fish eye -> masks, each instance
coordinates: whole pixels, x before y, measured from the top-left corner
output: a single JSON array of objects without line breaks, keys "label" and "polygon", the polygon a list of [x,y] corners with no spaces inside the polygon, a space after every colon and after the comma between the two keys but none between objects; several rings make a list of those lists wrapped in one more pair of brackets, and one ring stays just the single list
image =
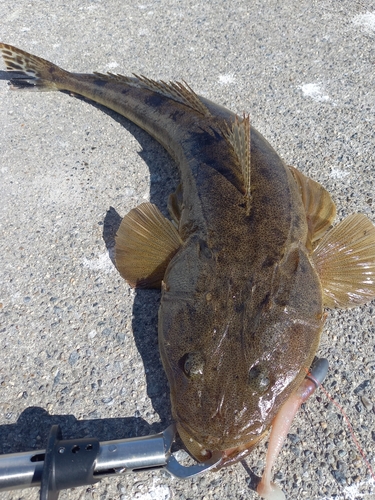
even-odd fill
[{"label": "fish eye", "polygon": [[179,364],[185,375],[190,378],[201,375],[203,374],[204,360],[203,355],[199,352],[190,352],[192,353],[187,353],[180,359]]},{"label": "fish eye", "polygon": [[252,367],[249,372],[248,379],[249,384],[257,393],[262,394],[266,392],[270,385],[270,379],[268,370],[263,364],[259,364]]}]

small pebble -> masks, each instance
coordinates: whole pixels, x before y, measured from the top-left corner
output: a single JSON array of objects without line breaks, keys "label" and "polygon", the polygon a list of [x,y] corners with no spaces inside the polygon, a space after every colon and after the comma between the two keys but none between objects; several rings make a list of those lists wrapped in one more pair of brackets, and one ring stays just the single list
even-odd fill
[{"label": "small pebble", "polygon": [[298,435],[294,434],[288,434],[288,439],[294,444],[296,444],[300,442],[300,439]]},{"label": "small pebble", "polygon": [[332,474],[337,482],[341,485],[346,485],[346,478],[343,472],[339,470],[332,470]]},{"label": "small pebble", "polygon": [[371,401],[368,397],[362,395],[361,400],[367,411],[371,411],[373,407],[373,405]]},{"label": "small pebble", "polygon": [[120,494],[124,494],[126,491],[126,489],[122,483],[118,483],[117,486],[117,488]]},{"label": "small pebble", "polygon": [[110,328],[106,328],[102,331],[102,335],[107,337],[111,335],[112,331]]},{"label": "small pebble", "polygon": [[354,394],[357,394],[370,385],[370,380],[366,380],[359,385],[358,385],[356,389],[353,390]]},{"label": "small pebble", "polygon": [[71,353],[69,357],[69,364],[72,366],[77,362],[80,356],[79,356],[78,352],[75,351]]},{"label": "small pebble", "polygon": [[299,449],[295,446],[291,446],[291,448],[290,449],[295,456],[299,457],[301,453]]},{"label": "small pebble", "polygon": [[106,398],[102,398],[102,402],[105,404],[111,404],[113,402],[113,398],[111,397],[104,397]]}]

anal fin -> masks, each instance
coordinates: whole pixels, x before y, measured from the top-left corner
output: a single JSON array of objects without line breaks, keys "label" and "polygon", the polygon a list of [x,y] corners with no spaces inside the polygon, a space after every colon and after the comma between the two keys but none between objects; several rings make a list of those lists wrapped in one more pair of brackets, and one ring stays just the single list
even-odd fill
[{"label": "anal fin", "polygon": [[369,219],[363,214],[354,214],[347,217],[325,235],[313,251],[312,258],[322,283],[324,306],[329,307],[335,307],[348,308],[357,306],[375,298],[375,227]]},{"label": "anal fin", "polygon": [[182,241],[176,229],[170,221],[163,216],[156,206],[151,203],[143,203],[128,213],[123,219],[116,235],[115,255],[116,265],[123,278],[132,286],[154,288],[160,287],[168,264],[181,245]]}]

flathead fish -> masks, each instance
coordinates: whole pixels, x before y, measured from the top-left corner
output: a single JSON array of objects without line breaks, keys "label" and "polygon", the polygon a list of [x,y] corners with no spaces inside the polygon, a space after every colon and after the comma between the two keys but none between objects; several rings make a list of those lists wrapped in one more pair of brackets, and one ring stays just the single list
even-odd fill
[{"label": "flathead fish", "polygon": [[[172,221],[166,219],[152,203],[144,203],[129,212],[122,221],[116,237],[116,264],[121,275],[133,286],[162,288],[158,327],[160,353],[169,382],[173,417],[186,448],[196,459],[203,461],[215,451],[222,452],[221,466],[241,460],[266,434],[270,427],[284,435],[283,423],[291,419],[307,373],[317,350],[325,318],[324,307],[353,307],[375,298],[375,227],[364,215],[353,214],[331,228],[336,212],[332,198],[321,185],[284,163],[266,140],[251,126],[248,115],[240,116],[199,96],[185,83],[167,83],[140,76],[129,77],[111,74],[77,74],[68,72],[45,60],[6,44],[0,44],[0,48],[8,71],[7,76],[13,89],[70,91],[108,107],[134,122],[162,144],[178,164],[181,182],[167,202]],[[281,492],[269,485],[269,472],[257,491],[267,498],[281,498]]]}]

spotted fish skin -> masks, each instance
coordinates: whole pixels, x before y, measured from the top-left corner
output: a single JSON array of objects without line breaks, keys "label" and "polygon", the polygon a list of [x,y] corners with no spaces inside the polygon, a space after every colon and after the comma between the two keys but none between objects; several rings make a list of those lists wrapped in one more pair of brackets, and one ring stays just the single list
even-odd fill
[{"label": "spotted fish skin", "polygon": [[[324,321],[323,307],[325,298],[348,307],[375,297],[375,253],[369,249],[375,241],[375,232],[369,220],[356,219],[355,251],[342,252],[342,262],[357,276],[350,281],[356,294],[332,285],[337,282],[332,257],[327,250],[332,243],[328,232],[321,247],[317,242],[329,228],[335,215],[335,207],[329,195],[322,187],[286,165],[260,133],[250,126],[248,117],[241,118],[195,93],[187,84],[158,82],[141,76],[128,77],[110,74],[80,74],[70,73],[47,61],[5,44],[0,44],[0,49],[7,67],[11,88],[23,90],[60,90],[83,96],[116,111],[142,128],[164,146],[177,163],[182,183],[170,200],[169,208],[175,225],[161,220],[156,208],[147,203],[126,215],[120,228],[116,245],[116,261],[121,274],[135,286],[162,286],[159,316],[159,345],[162,361],[170,384],[172,412],[185,447],[199,460],[204,460],[215,449],[223,452],[222,466],[244,457],[262,438],[282,406],[301,383],[316,353]],[[339,249],[354,245],[349,226],[333,234]],[[361,274],[355,266],[359,258],[366,266]],[[370,240],[363,246],[360,242],[366,232]]]}]

